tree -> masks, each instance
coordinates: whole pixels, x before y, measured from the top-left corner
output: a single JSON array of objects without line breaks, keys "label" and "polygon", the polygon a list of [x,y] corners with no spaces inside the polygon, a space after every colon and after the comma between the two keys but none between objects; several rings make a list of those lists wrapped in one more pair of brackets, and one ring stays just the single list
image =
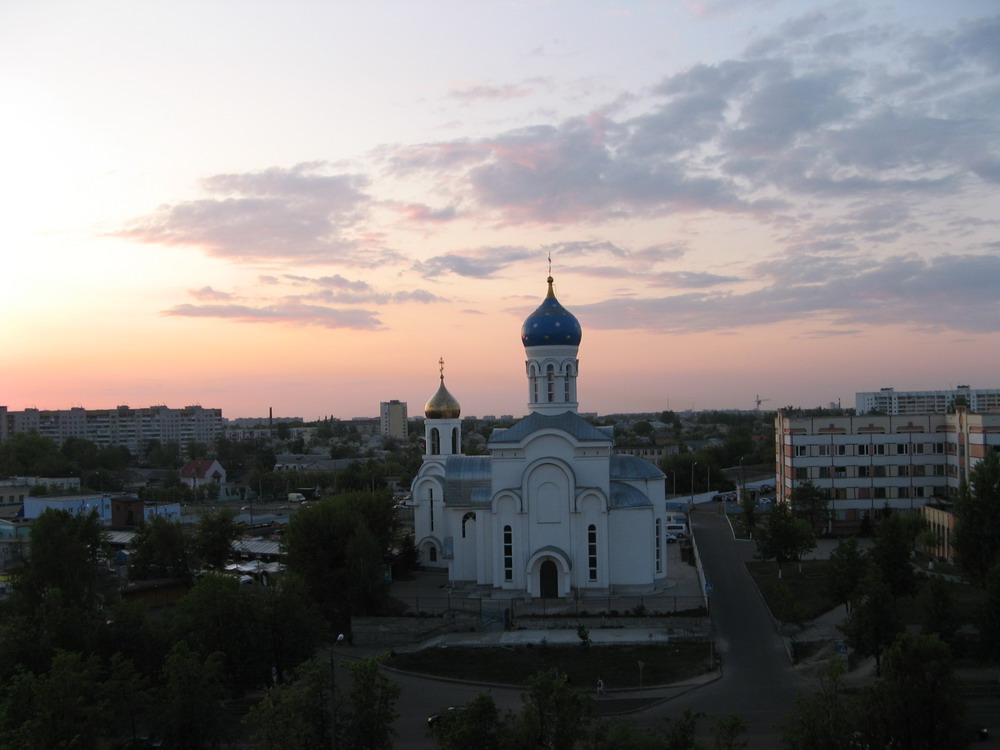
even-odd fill
[{"label": "tree", "polygon": [[[235,515],[232,510],[224,508],[211,511],[206,511],[201,514],[194,538],[194,549],[198,557],[207,567],[218,570],[222,569],[233,553],[233,544],[239,537],[240,533],[235,521]],[[218,485],[212,485],[218,491]]]},{"label": "tree", "polygon": [[862,655],[875,657],[876,673],[881,675],[881,659],[883,651],[891,644],[897,634],[904,629],[888,585],[877,568],[872,568],[862,581],[852,601],[852,613],[842,629],[850,646]]},{"label": "tree", "polygon": [[985,580],[988,572],[1000,558],[1000,453],[992,452],[989,456],[979,462],[971,471],[968,484],[962,484],[954,507],[955,523],[953,545],[958,563],[973,580],[981,585]]},{"label": "tree", "polygon": [[822,530],[829,521],[828,496],[822,489],[816,486],[810,480],[805,480],[792,489],[790,498],[791,506],[798,517],[807,520],[813,530]]},{"label": "tree", "polygon": [[82,750],[94,750],[102,746],[105,735],[104,722],[105,702],[99,698],[99,669],[96,657],[86,657],[79,653],[58,652],[48,672],[37,675],[31,672],[20,672],[0,689],[0,746],[22,750],[49,750],[53,748],[78,748]]},{"label": "tree", "polygon": [[143,580],[167,578],[190,580],[192,573],[191,541],[181,525],[160,516],[156,516],[140,525],[130,544],[129,578],[135,580]]},{"label": "tree", "polygon": [[990,570],[984,582],[985,596],[976,614],[979,633],[980,648],[984,656],[990,657],[1000,655],[1000,560]]},{"label": "tree", "polygon": [[952,647],[956,642],[958,630],[961,624],[956,615],[954,598],[948,585],[943,579],[935,576],[930,579],[926,587],[928,599],[924,612],[924,619],[922,632],[927,635],[936,635],[945,643]]},{"label": "tree", "polygon": [[846,610],[850,612],[850,603],[867,569],[869,563],[860,549],[854,537],[840,539],[836,548],[830,554],[825,579],[826,590],[833,599],[844,604]]},{"label": "tree", "polygon": [[159,692],[157,702],[159,713],[157,725],[169,747],[179,750],[199,750],[203,748],[217,746],[222,734],[221,715],[218,704],[225,697],[222,682],[222,654],[216,653],[204,659],[192,650],[185,641],[179,641],[168,653],[162,673],[163,686]]},{"label": "tree", "polygon": [[756,503],[750,493],[745,493],[742,500],[742,515],[744,524],[749,538],[753,540],[753,535],[756,528],[757,520]]},{"label": "tree", "polygon": [[847,750],[854,747],[851,739],[853,718],[848,698],[844,694],[842,683],[844,671],[843,660],[837,655],[828,660],[825,673],[820,679],[820,690],[810,696],[800,694],[796,696],[794,710],[782,725],[782,745],[785,750]]},{"label": "tree", "polygon": [[129,736],[135,745],[139,734],[139,727],[152,708],[152,698],[148,679],[136,670],[135,665],[120,653],[116,653],[112,658],[109,669],[109,673],[100,692],[106,701],[108,712],[112,718],[110,724],[115,736]]},{"label": "tree", "polygon": [[400,693],[400,686],[381,672],[378,659],[373,658],[349,665],[352,682],[351,692],[343,703],[338,703],[337,714],[337,746],[345,750],[391,750],[395,733],[392,724],[398,716],[394,707]]},{"label": "tree", "polygon": [[265,683],[270,671],[269,655],[261,646],[263,628],[256,600],[249,587],[241,585],[236,577],[215,573],[206,573],[177,604],[175,612],[175,629],[177,640],[184,640],[203,657],[219,652],[225,682],[237,694]]},{"label": "tree", "polygon": [[870,559],[880,570],[884,581],[888,584],[892,596],[912,595],[916,589],[916,582],[911,560],[916,544],[916,540],[925,524],[924,520],[918,515],[905,513],[892,513],[881,521],[877,530],[874,544],[869,553]]},{"label": "tree", "polygon": [[28,562],[27,568],[18,574],[17,583],[25,602],[38,602],[56,590],[61,591],[61,601],[67,606],[88,606],[96,602],[97,562],[105,541],[103,527],[95,509],[85,515],[77,515],[64,510],[46,509],[35,521],[31,529]]},{"label": "tree", "polygon": [[778,502],[768,515],[767,523],[759,527],[757,533],[757,556],[763,560],[775,559],[778,566],[778,577],[781,578],[783,563],[800,560],[803,555],[815,547],[815,537],[808,523],[793,516],[786,503]]},{"label": "tree", "polygon": [[898,636],[884,654],[884,678],[861,693],[857,699],[868,710],[858,712],[857,731],[863,747],[900,747],[912,750],[958,750],[969,745],[962,726],[963,705],[953,678],[951,653],[947,646],[935,636],[904,634]]},{"label": "tree", "polygon": [[288,683],[275,685],[268,690],[264,697],[244,718],[244,723],[257,728],[252,737],[253,746],[259,750],[325,750],[330,747],[329,733],[332,727],[330,714],[329,681],[330,677],[328,669],[317,660],[302,663],[296,671],[296,679]]},{"label": "tree", "polygon": [[523,707],[515,731],[518,747],[546,748],[550,750],[572,750],[588,733],[592,717],[592,702],[589,696],[569,686],[564,676],[543,670],[529,678],[527,691],[521,696]]},{"label": "tree", "polygon": [[504,744],[504,739],[510,732],[510,723],[503,720],[491,695],[482,692],[468,704],[463,710],[446,712],[428,731],[442,750],[465,750],[470,747],[484,750],[499,750]]}]

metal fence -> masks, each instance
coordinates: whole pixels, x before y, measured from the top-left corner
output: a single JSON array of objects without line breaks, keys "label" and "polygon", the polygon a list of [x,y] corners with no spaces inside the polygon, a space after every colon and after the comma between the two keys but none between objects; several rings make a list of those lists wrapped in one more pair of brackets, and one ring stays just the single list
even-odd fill
[{"label": "metal fence", "polygon": [[509,609],[511,618],[524,617],[559,616],[589,617],[600,616],[652,616],[682,614],[699,615],[705,614],[704,599],[700,596],[645,595],[628,596],[616,595],[573,599],[551,598],[512,599],[474,598],[457,596],[393,597],[406,607],[409,613],[427,616],[440,616],[456,614],[469,614],[481,617]]}]

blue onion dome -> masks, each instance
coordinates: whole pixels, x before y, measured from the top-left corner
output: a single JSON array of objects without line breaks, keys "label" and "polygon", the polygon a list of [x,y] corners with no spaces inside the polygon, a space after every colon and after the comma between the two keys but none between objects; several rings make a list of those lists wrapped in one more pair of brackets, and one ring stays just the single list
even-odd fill
[{"label": "blue onion dome", "polygon": [[424,411],[426,419],[456,419],[460,417],[461,409],[459,402],[450,393],[444,385],[443,366],[443,358],[440,362],[440,384],[435,394],[425,404]]},{"label": "blue onion dome", "polygon": [[553,278],[549,275],[547,296],[542,303],[523,323],[521,333],[522,344],[525,348],[552,345],[566,345],[579,346],[582,336],[582,331],[578,320],[557,301],[553,288]]}]

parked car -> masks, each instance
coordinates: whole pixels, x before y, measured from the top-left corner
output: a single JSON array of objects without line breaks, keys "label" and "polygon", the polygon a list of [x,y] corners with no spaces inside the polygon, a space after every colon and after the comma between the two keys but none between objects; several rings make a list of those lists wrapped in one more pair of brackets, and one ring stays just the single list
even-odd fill
[{"label": "parked car", "polygon": [[455,712],[459,712],[465,709],[465,706],[450,706],[438,713],[428,717],[427,722],[429,728],[433,728],[440,722],[450,716],[453,716]]},{"label": "parked car", "polygon": [[679,539],[678,535],[672,534],[666,534],[665,538],[667,543],[677,543]]},{"label": "parked car", "polygon": [[771,493],[775,491],[774,485],[768,484],[763,484],[758,487],[760,493]]}]

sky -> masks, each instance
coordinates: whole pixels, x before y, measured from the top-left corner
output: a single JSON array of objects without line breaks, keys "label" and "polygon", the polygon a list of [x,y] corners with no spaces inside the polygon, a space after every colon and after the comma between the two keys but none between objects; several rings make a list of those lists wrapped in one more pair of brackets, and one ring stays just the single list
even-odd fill
[{"label": "sky", "polygon": [[580,411],[602,413],[795,406],[853,405],[856,391],[1000,387],[1000,12],[996,0],[823,2],[767,0],[469,0],[75,2],[12,0],[0,4],[1,273],[0,404],[11,410],[199,405],[223,409],[223,416],[377,416],[380,400],[406,400],[414,417],[437,388],[441,357],[447,386],[467,415],[523,415],[529,400],[519,326],[545,296],[550,261],[557,297],[581,321]]}]

